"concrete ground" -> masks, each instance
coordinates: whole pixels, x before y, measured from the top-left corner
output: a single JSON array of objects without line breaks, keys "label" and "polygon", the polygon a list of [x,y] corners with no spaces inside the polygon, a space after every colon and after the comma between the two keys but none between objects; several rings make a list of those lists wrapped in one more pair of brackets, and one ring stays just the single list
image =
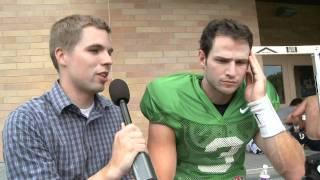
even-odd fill
[{"label": "concrete ground", "polygon": [[[255,154],[250,153],[246,153],[246,157],[245,166],[247,170],[247,175],[246,180],[257,180],[259,177],[260,173],[262,169],[263,164],[267,164],[269,166],[268,170],[268,174],[269,174],[272,180],[284,180],[274,169],[269,161],[264,154],[257,155]],[[319,153],[320,152],[313,151],[306,149],[305,150],[305,155],[307,156],[315,153]]]},{"label": "concrete ground", "polygon": [[[262,169],[263,164],[267,164],[269,166],[268,171],[269,175],[270,175],[272,180],[282,180],[285,178],[280,177],[278,173],[274,170],[270,162],[266,157],[264,154],[257,155],[250,153],[246,153],[246,157],[245,166],[247,170],[247,175],[246,180],[257,180],[259,177],[260,173]],[[4,162],[0,162],[0,180],[5,180],[7,179],[5,173],[5,166]],[[306,155],[309,155],[315,153],[315,152],[309,150],[305,150]]]},{"label": "concrete ground", "polygon": [[246,179],[249,180],[255,180],[259,179],[260,172],[262,171],[263,164],[267,164],[269,168],[268,169],[268,173],[273,180],[280,180],[284,179],[280,177],[278,173],[274,170],[270,162],[266,157],[264,154],[257,155],[255,154],[250,153],[246,153],[246,157],[245,166],[247,170],[247,175]]},{"label": "concrete ground", "polygon": [[[247,180],[257,180],[261,171],[263,163],[264,164],[268,164],[268,166],[271,166],[269,161],[266,159],[265,155],[255,155],[250,153],[246,153],[246,160],[245,165],[247,169]],[[5,166],[4,162],[0,162],[0,180],[6,180],[5,167]],[[268,170],[273,180],[277,178],[280,179],[278,174],[274,171],[272,167]]]}]

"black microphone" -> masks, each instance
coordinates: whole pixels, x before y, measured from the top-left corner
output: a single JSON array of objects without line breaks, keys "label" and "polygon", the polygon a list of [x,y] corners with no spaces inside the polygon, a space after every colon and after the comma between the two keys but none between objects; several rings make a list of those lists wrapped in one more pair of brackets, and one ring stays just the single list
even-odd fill
[{"label": "black microphone", "polygon": [[[110,83],[109,90],[110,96],[112,100],[115,105],[119,106],[122,114],[122,116],[126,125],[132,123],[130,115],[128,110],[127,103],[129,102],[130,96],[128,85],[127,86],[126,82],[120,79],[115,79]],[[153,167],[149,155],[144,152],[139,152],[135,158],[134,162],[133,163],[133,168],[134,174],[137,180],[157,180],[157,178]]]}]

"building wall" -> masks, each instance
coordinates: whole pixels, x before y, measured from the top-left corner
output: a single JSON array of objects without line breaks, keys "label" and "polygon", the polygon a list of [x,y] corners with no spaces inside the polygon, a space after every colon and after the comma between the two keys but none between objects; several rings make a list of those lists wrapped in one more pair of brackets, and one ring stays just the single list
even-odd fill
[{"label": "building wall", "polygon": [[[199,44],[200,33],[209,20],[216,18],[232,18],[245,23],[250,26],[254,33],[256,46],[260,42],[255,4],[255,0],[123,0],[111,0],[108,7],[108,0],[0,0],[0,130],[3,129],[4,122],[9,112],[22,103],[49,90],[57,77],[56,72],[49,57],[48,46],[49,27],[57,20],[67,15],[78,13],[83,14],[89,14],[101,17],[111,24],[113,46],[115,50],[113,57],[114,62],[112,78],[121,78],[127,81],[131,92],[129,107],[133,121],[142,128],[147,138],[147,121],[139,111],[139,102],[146,86],[149,81],[159,76],[176,72],[187,71],[200,72],[197,56]],[[103,93],[108,96],[108,88]]]},{"label": "building wall", "polygon": [[[287,46],[310,45],[320,45],[320,37],[319,35],[320,23],[319,19],[320,15],[320,4],[315,1],[308,1],[312,4],[308,4],[304,1],[295,1],[295,3],[289,3],[291,1],[286,1],[287,3],[282,3],[273,1],[257,0],[256,3],[259,26],[261,44],[267,46]],[[268,65],[281,65],[283,72],[284,85],[285,103],[284,105],[288,105],[292,99],[298,97],[297,93],[296,93],[300,86],[299,81],[296,80],[294,74],[294,67],[297,66],[307,65],[312,66],[312,61],[311,57],[307,55],[304,56],[298,55],[287,56],[263,56],[263,64]]]},{"label": "building wall", "polygon": [[[320,25],[320,21],[318,20],[320,16],[320,4],[316,5],[298,4],[270,2],[258,0],[256,5],[258,14],[260,33],[261,44],[264,45],[318,45],[320,44],[320,38],[319,33]],[[282,13],[278,12],[282,9]],[[292,14],[290,17],[290,11]]]}]

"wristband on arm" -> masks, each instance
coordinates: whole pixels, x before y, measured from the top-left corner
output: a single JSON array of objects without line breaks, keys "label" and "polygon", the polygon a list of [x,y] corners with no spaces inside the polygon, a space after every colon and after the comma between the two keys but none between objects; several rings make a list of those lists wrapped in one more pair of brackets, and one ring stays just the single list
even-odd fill
[{"label": "wristband on arm", "polygon": [[267,95],[262,98],[252,102],[248,103],[248,107],[249,107],[252,113],[255,118],[259,128],[260,128],[260,132],[262,137],[265,138],[271,137],[276,135],[286,130],[285,129],[285,128],[277,114],[270,101]]}]

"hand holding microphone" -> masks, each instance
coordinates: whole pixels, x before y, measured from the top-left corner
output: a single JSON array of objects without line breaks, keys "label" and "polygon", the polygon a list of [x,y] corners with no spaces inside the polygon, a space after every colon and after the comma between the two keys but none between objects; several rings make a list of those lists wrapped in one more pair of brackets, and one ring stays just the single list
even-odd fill
[{"label": "hand holding microphone", "polygon": [[[117,160],[113,162],[119,162],[119,164],[123,164],[122,168],[126,171],[128,168],[132,163],[134,174],[137,180],[156,180],[157,178],[150,159],[148,155],[143,151],[146,151],[145,141],[143,137],[142,133],[139,128],[132,124],[131,118],[127,106],[127,102],[128,104],[130,98],[129,89],[126,83],[123,80],[117,79],[112,81],[109,88],[109,92],[113,103],[120,107],[121,112],[125,123],[127,126],[123,126],[121,130],[117,133],[116,133],[113,151],[112,153],[118,154],[114,156]],[[120,153],[114,151],[121,151],[121,148],[116,148],[117,145],[124,147],[124,152]]]},{"label": "hand holding microphone", "polygon": [[129,172],[135,158],[139,152],[147,151],[146,150],[146,143],[142,133],[138,127],[133,124],[128,125],[126,126],[122,123],[122,128],[115,134],[113,146],[112,151],[112,157],[109,164],[110,164],[111,170],[115,177],[121,177]]}]

